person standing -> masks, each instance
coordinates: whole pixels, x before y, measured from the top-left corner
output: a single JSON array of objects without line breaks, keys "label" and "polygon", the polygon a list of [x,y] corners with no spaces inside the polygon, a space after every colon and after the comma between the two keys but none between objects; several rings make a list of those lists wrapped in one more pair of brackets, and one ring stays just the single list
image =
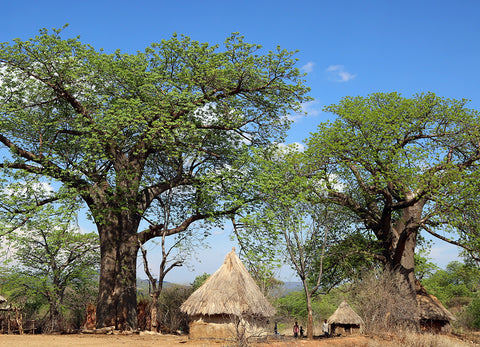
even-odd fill
[{"label": "person standing", "polygon": [[298,322],[295,322],[294,327],[293,325],[293,329],[294,337],[297,338],[298,338],[299,330]]},{"label": "person standing", "polygon": [[327,319],[325,319],[323,325],[323,329],[324,335],[325,337],[329,337],[330,333],[329,335],[329,326],[327,322]]}]

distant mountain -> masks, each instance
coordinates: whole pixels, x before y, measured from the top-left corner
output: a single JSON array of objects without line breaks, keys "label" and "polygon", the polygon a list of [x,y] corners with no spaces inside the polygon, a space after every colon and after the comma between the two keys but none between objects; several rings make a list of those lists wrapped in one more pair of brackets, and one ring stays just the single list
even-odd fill
[{"label": "distant mountain", "polygon": [[[149,292],[149,284],[150,286],[149,280],[145,279],[137,279],[137,294],[141,295],[145,295],[148,296]],[[164,281],[163,284],[163,288],[166,288],[174,284],[175,283],[167,282],[169,281]]]},{"label": "distant mountain", "polygon": [[284,284],[283,286],[286,293],[288,293],[298,291],[303,291],[303,287],[301,282],[284,282]]},{"label": "distant mountain", "polygon": [[285,296],[292,292],[303,291],[303,287],[301,282],[283,282],[283,284],[277,288],[270,292],[270,295],[277,298]]}]

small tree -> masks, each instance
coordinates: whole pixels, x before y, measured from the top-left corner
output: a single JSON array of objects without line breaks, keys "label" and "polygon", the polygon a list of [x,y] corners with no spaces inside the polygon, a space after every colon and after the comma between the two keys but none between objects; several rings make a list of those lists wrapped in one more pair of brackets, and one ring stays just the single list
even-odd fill
[{"label": "small tree", "polygon": [[340,222],[334,218],[335,214],[327,205],[316,205],[309,202],[305,193],[308,181],[298,175],[297,171],[302,165],[300,152],[294,147],[275,147],[266,155],[258,156],[258,173],[256,177],[256,185],[262,201],[258,209],[243,218],[242,223],[244,234],[240,228],[236,228],[236,235],[249,257],[255,259],[267,259],[271,262],[278,257],[285,259],[301,280],[304,290],[308,315],[307,328],[307,337],[313,339],[313,321],[312,298],[318,291],[322,284],[322,277],[324,273],[324,261],[326,253],[326,249],[332,245],[334,240],[338,241],[334,235],[338,233]]},{"label": "small tree", "polygon": [[[69,295],[67,289],[70,288],[74,291],[84,291],[91,279],[97,277],[99,261],[98,251],[99,247],[97,234],[91,233],[82,233],[73,224],[78,206],[77,202],[67,201],[61,206],[45,206],[37,211],[36,215],[29,218],[19,232],[8,234],[7,238],[10,245],[12,254],[7,272],[6,285],[12,290],[11,295],[18,298],[22,296],[42,296],[48,306],[48,318],[47,331],[62,331],[64,327],[65,298]],[[33,189],[32,199],[36,195]]]},{"label": "small tree", "polygon": [[[307,337],[313,340],[313,315],[312,298],[317,292],[321,286],[324,267],[323,264],[331,225],[320,225],[321,223],[314,214],[310,214],[306,211],[293,211],[290,209],[277,215],[280,220],[279,227],[283,229],[283,235],[286,247],[287,259],[301,280],[304,290],[306,300],[307,314]],[[326,209],[324,218],[328,218]],[[319,267],[315,267],[318,261]],[[327,222],[327,219],[322,220]]]},{"label": "small tree", "polygon": [[158,325],[159,319],[158,314],[158,300],[162,292],[164,279],[167,274],[176,267],[179,267],[183,265],[186,258],[189,254],[188,252],[181,252],[181,254],[177,254],[170,260],[170,256],[173,250],[180,248],[182,243],[186,242],[192,236],[191,233],[186,232],[176,239],[170,247],[166,247],[166,236],[164,232],[160,245],[162,250],[161,261],[159,267],[159,271],[158,280],[155,278],[150,270],[149,263],[147,255],[147,251],[141,243],[140,248],[143,257],[144,269],[150,283],[152,289],[150,295],[152,299],[150,307],[151,323],[151,331],[158,331]]},{"label": "small tree", "polygon": [[[151,331],[158,331],[158,300],[162,291],[164,279],[167,274],[176,267],[183,266],[188,257],[192,256],[194,252],[205,246],[204,239],[208,236],[208,232],[202,233],[194,233],[192,229],[186,230],[181,233],[170,235],[168,238],[171,242],[167,243],[167,239],[168,231],[176,223],[181,222],[178,220],[178,210],[175,205],[174,193],[182,195],[182,192],[170,189],[167,195],[156,200],[160,207],[153,216],[163,221],[160,241],[158,243],[161,249],[161,258],[158,275],[158,279],[154,277],[150,269],[147,255],[147,251],[143,244],[139,241],[139,247],[142,254],[144,269],[150,283],[152,290],[150,294],[152,299],[150,307],[151,321]],[[151,226],[158,227],[159,222],[148,219]],[[155,243],[154,239],[151,243]]]},{"label": "small tree", "polygon": [[192,286],[193,291],[196,291],[210,276],[210,274],[204,273],[203,274],[198,276],[195,278],[193,283],[191,284]]},{"label": "small tree", "polygon": [[180,306],[193,292],[191,286],[173,285],[165,288],[162,292],[159,305],[162,312],[161,323],[167,330],[172,331],[180,330],[184,332],[188,332],[189,316],[180,311]]}]

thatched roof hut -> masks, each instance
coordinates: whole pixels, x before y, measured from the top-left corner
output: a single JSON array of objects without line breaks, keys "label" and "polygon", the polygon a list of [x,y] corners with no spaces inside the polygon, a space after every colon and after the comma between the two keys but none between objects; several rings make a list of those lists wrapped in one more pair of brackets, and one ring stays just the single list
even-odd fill
[{"label": "thatched roof hut", "polygon": [[437,332],[443,332],[447,333],[451,331],[450,321],[455,320],[455,318],[442,304],[435,296],[428,294],[425,289],[417,279],[416,284],[416,295],[420,325],[423,330],[431,330]]},{"label": "thatched roof hut", "polygon": [[260,336],[266,333],[267,318],[275,314],[275,310],[262,293],[236,254],[234,248],[227,255],[222,266],[212,275],[181,305],[180,309],[191,317],[190,328],[190,338],[227,338],[234,337],[240,327],[243,333],[247,332],[251,336]]},{"label": "thatched roof hut", "polygon": [[362,319],[348,304],[344,299],[335,312],[328,318],[327,322],[330,327],[330,333],[333,334],[338,333],[342,334],[362,333],[364,328],[364,323]]},{"label": "thatched roof hut", "polygon": [[6,298],[0,295],[0,310],[10,310],[11,307],[10,306],[8,303]]}]

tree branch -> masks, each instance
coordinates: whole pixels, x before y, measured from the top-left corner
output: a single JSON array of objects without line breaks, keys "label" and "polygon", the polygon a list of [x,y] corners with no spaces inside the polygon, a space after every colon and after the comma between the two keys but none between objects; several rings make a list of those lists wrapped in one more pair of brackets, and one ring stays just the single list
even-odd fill
[{"label": "tree branch", "polygon": [[457,241],[449,239],[435,232],[425,224],[422,224],[421,227],[433,236],[442,240],[446,242],[462,248],[469,252],[473,259],[477,261],[480,261],[480,257],[474,256],[475,250]]}]

